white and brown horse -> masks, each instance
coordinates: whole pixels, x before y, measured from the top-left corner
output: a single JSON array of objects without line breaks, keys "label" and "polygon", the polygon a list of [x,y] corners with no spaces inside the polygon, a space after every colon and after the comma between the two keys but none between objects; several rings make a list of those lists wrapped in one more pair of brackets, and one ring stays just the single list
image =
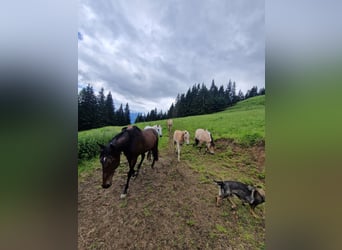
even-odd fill
[{"label": "white and brown horse", "polygon": [[145,126],[144,130],[152,128],[153,129],[155,129],[159,136],[160,137],[162,137],[162,129],[161,125],[155,125],[153,126]]},{"label": "white and brown horse", "polygon": [[190,135],[188,131],[186,130],[182,131],[178,130],[175,130],[173,137],[176,152],[178,155],[178,161],[180,161],[180,155],[181,147],[184,143],[189,144],[190,139]]},{"label": "white and brown horse", "polygon": [[208,150],[211,154],[214,154],[214,150],[215,146],[213,138],[211,134],[208,130],[201,129],[197,129],[195,133],[195,144],[192,146],[200,146],[200,152],[201,150],[201,145],[204,143],[206,145],[206,149],[205,154]]}]

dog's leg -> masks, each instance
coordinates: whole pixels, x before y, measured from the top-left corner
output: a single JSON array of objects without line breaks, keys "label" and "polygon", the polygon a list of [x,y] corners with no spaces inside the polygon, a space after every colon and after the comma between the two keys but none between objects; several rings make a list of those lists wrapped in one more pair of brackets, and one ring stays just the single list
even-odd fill
[{"label": "dog's leg", "polygon": [[236,205],[232,200],[231,197],[228,196],[228,199],[232,205],[231,207],[232,209],[236,209],[237,206]]},{"label": "dog's leg", "polygon": [[222,199],[222,193],[221,186],[217,187],[219,188],[219,193],[217,197],[216,198],[216,205],[219,206],[220,206]]},{"label": "dog's leg", "polygon": [[221,205],[222,199],[220,196],[217,196],[216,199],[216,205],[219,207]]},{"label": "dog's leg", "polygon": [[253,208],[250,208],[250,212],[253,216],[255,218],[259,218],[259,217],[255,212]]},{"label": "dog's leg", "polygon": [[217,197],[216,195],[216,206],[219,207],[222,200],[222,192],[220,184],[218,187],[219,189],[219,193]]}]

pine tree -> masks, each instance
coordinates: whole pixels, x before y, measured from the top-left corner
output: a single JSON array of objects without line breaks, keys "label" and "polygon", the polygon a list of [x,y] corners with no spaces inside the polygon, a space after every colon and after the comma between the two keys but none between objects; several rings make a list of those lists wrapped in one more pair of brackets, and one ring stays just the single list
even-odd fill
[{"label": "pine tree", "polygon": [[217,99],[219,110],[224,110],[226,108],[226,104],[225,99],[224,89],[223,85],[221,85],[218,91],[218,95]]},{"label": "pine tree", "polygon": [[130,112],[128,103],[126,103],[125,110],[124,109],[125,124],[123,125],[127,125],[131,123],[130,120]]},{"label": "pine tree", "polygon": [[145,122],[145,117],[142,113],[138,113],[137,117],[135,121],[135,123],[144,122]]},{"label": "pine tree", "polygon": [[239,89],[238,95],[239,101],[244,100],[244,95],[242,91],[240,90]]},{"label": "pine tree", "polygon": [[226,106],[231,106],[232,104],[232,83],[230,79],[227,85],[226,91],[225,92]]},{"label": "pine tree", "polygon": [[236,85],[235,80],[232,85],[231,94],[231,98],[233,99],[231,99],[233,104],[236,104],[238,101],[238,96],[236,94]]},{"label": "pine tree", "polygon": [[123,106],[121,103],[120,106],[118,110],[116,112],[116,124],[114,124],[118,126],[122,126],[126,125],[125,122],[125,118],[124,113]]},{"label": "pine tree", "polygon": [[175,117],[174,112],[175,112],[174,108],[174,104],[172,103],[169,110],[168,110],[167,114],[167,118],[171,118]]},{"label": "pine tree", "polygon": [[258,94],[259,95],[265,95],[265,88],[260,88]]},{"label": "pine tree", "polygon": [[116,123],[115,108],[112,96],[110,90],[106,98],[105,103],[105,115],[106,125],[108,126],[112,126],[116,125]]},{"label": "pine tree", "polygon": [[106,110],[105,99],[104,90],[102,87],[97,97],[98,108],[97,117],[98,123],[98,127],[101,127],[106,126]]},{"label": "pine tree", "polygon": [[96,128],[98,124],[97,117],[97,100],[93,90],[93,88],[89,83],[88,86],[80,91],[78,98],[78,112],[79,118],[78,123],[79,121],[78,128],[80,130],[86,130],[94,128]]},{"label": "pine tree", "polygon": [[202,83],[201,88],[199,92],[200,109],[200,113],[198,114],[204,114],[208,113],[208,90],[204,84],[205,83]]},{"label": "pine tree", "polygon": [[213,78],[211,86],[209,90],[209,96],[207,104],[208,106],[208,112],[210,113],[219,111],[218,94],[218,89],[215,83]]}]

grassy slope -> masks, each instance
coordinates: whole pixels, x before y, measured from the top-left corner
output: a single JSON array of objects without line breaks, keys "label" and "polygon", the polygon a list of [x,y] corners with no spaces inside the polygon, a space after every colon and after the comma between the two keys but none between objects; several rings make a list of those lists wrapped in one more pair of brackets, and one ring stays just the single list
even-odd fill
[{"label": "grassy slope", "polygon": [[[174,125],[173,130],[177,129],[182,130],[187,129],[190,133],[191,144],[193,142],[195,130],[198,128],[208,129],[212,133],[214,140],[221,139],[231,139],[240,144],[247,145],[251,145],[259,141],[263,141],[265,138],[265,96],[258,96],[238,103],[234,106],[229,108],[224,111],[207,115],[193,116],[181,118],[174,118]],[[111,126],[101,128],[78,132],[79,144],[91,144],[92,150],[95,151],[99,149],[95,142],[106,143],[115,135],[120,132],[122,127]],[[163,137],[159,143],[159,149],[164,151],[168,146],[168,133],[165,119],[160,121],[138,123],[134,125],[143,128],[147,125],[161,124],[163,129]],[[79,165],[79,171],[82,172],[87,169],[92,165],[89,161],[82,161]],[[92,162],[95,160],[89,160]]]},{"label": "grassy slope", "polygon": [[200,174],[200,183],[210,183],[212,178],[217,179],[235,179],[246,183],[255,184],[264,187],[265,170],[263,166],[257,166],[257,160],[248,146],[261,141],[265,140],[265,110],[264,106],[265,100],[265,96],[259,96],[239,103],[235,106],[224,111],[210,115],[196,116],[188,118],[182,118],[175,120],[189,129],[192,136],[196,128],[201,127],[206,128],[212,132],[215,142],[219,139],[231,139],[240,146],[234,148],[233,143],[226,144],[222,142],[216,144],[216,152],[214,156],[210,156],[199,153],[197,149],[192,147],[183,147],[183,158],[191,168]]},{"label": "grassy slope", "polygon": [[[236,143],[250,145],[265,139],[265,96],[258,96],[238,103],[234,106],[229,108],[224,111],[212,114],[186,117],[182,118],[174,118],[174,129],[184,130],[185,129],[189,131],[192,141],[196,128],[202,128],[207,129],[212,133],[214,140],[223,138],[226,139],[233,139]],[[151,122],[139,123],[135,124],[141,128],[147,125],[161,124],[163,128],[163,136],[167,137],[168,133],[165,120]],[[167,141],[163,140],[160,145],[163,150],[167,145]]]}]

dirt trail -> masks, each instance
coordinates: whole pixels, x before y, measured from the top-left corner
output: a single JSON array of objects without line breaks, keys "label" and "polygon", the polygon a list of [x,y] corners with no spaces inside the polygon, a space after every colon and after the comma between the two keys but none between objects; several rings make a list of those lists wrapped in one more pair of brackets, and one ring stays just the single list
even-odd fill
[{"label": "dirt trail", "polygon": [[[218,188],[213,184],[204,184],[199,182],[199,174],[188,167],[185,161],[178,163],[171,149],[161,153],[159,161],[155,165],[154,169],[149,168],[150,162],[145,161],[140,174],[138,178],[130,181],[130,188],[126,199],[120,199],[120,194],[125,183],[128,168],[124,168],[113,176],[113,185],[108,189],[102,189],[100,185],[102,172],[100,166],[93,172],[79,182],[78,207],[78,249],[254,249],[255,243],[249,244],[244,235],[240,235],[242,223],[250,223],[236,213],[231,212],[227,203],[220,207],[216,207],[215,200]],[[256,240],[264,243],[264,219],[249,218],[260,232],[256,232]]]}]

